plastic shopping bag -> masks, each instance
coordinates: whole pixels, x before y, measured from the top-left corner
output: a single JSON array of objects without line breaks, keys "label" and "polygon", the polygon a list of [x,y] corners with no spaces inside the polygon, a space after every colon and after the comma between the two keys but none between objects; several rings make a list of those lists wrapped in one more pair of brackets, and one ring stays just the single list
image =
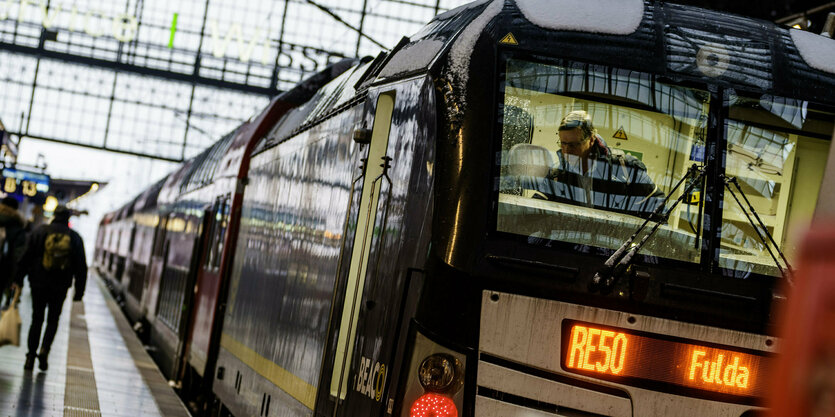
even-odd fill
[{"label": "plastic shopping bag", "polygon": [[11,345],[20,346],[21,319],[18,308],[18,304],[20,292],[20,288],[18,288],[15,293],[14,300],[8,308],[0,313],[0,346]]}]

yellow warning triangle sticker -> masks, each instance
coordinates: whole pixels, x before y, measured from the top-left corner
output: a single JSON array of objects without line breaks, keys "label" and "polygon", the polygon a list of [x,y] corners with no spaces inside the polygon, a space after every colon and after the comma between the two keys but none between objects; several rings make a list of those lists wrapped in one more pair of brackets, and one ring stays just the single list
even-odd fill
[{"label": "yellow warning triangle sticker", "polygon": [[516,39],[512,33],[508,33],[505,37],[500,40],[501,45],[502,44],[513,45],[518,45],[518,43]]},{"label": "yellow warning triangle sticker", "polygon": [[615,133],[613,136],[614,138],[624,140],[628,140],[628,138],[622,125]]}]

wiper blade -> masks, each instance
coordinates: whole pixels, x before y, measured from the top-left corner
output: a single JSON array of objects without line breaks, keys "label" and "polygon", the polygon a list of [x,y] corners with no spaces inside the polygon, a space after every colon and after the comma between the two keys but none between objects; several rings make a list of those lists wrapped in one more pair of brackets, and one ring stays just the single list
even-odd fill
[{"label": "wiper blade", "polygon": [[[661,225],[666,222],[674,209],[692,190],[696,185],[700,183],[705,174],[705,168],[694,163],[688,171],[677,183],[652,215],[647,218],[636,230],[604,263],[604,268],[596,273],[589,285],[589,291],[593,292],[598,290],[604,294],[610,292],[617,281],[623,274],[630,264],[632,259]],[[694,179],[689,182],[685,190],[667,210],[661,215],[669,199],[681,186],[685,181],[695,175]],[[638,235],[642,232],[651,221],[656,222],[644,236],[639,243],[633,244]]]},{"label": "wiper blade", "polygon": [[[739,206],[749,223],[757,234],[758,237],[767,250],[781,274],[791,287],[794,285],[793,279],[794,271],[785,256],[756,211],[739,184],[737,177],[724,176],[724,182],[725,186]],[[731,187],[731,183],[735,186],[744,200],[757,222],[755,223]],[[773,246],[785,264],[788,274],[782,267],[769,244],[769,241]],[[767,242],[762,232],[769,238]]]}]

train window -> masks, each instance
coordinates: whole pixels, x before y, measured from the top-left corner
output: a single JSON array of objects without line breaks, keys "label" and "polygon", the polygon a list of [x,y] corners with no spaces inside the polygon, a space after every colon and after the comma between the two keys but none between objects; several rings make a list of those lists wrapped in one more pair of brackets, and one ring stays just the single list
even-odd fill
[{"label": "train window", "polygon": [[130,230],[130,240],[128,252],[132,253],[135,245],[136,235],[137,231],[135,225],[132,225]]},{"label": "train window", "polygon": [[[691,262],[699,262],[702,198],[697,171],[704,163],[704,144],[711,96],[706,91],[663,83],[651,75],[608,67],[579,64],[556,65],[508,59],[501,87],[504,95],[499,104],[502,129],[499,180],[497,231],[523,235],[534,241],[555,241],[616,249],[648,218],[662,219],[663,224],[641,253]],[[661,215],[681,195],[684,202],[671,211],[666,219]]]},{"label": "train window", "polygon": [[755,98],[731,96],[727,128],[726,176],[733,181],[725,189],[719,266],[739,271],[775,275],[781,274],[764,242],[769,240],[759,225],[754,213],[761,219],[765,228],[791,262],[796,250],[798,233],[809,226],[818,197],[832,135],[835,113],[830,109],[822,109],[803,101],[771,96],[764,96]]},{"label": "train window", "polygon": [[166,217],[161,217],[156,230],[154,238],[154,244],[152,254],[155,256],[163,256],[164,252],[164,244],[166,235],[168,220],[168,216],[164,216]]},{"label": "train window", "polygon": [[213,268],[218,268],[220,267],[224,241],[229,219],[231,196],[225,196],[217,200],[212,211],[213,215],[210,237],[211,240],[208,249],[208,253],[206,259],[206,267]]}]

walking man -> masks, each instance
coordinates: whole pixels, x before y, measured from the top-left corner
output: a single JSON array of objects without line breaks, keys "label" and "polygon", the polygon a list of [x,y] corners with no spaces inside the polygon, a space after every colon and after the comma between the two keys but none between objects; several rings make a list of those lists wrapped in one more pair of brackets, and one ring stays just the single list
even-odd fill
[{"label": "walking man", "polygon": [[[32,321],[28,336],[28,349],[24,369],[31,370],[37,356],[39,369],[45,371],[48,367],[47,358],[56,333],[63,304],[70,286],[75,285],[73,301],[81,301],[85,290],[87,274],[87,267],[82,239],[78,233],[71,229],[68,224],[71,213],[67,207],[60,205],[55,209],[52,224],[39,226],[31,235],[17,275],[17,284],[22,286],[23,276],[28,274],[31,289],[33,310]],[[45,311],[48,310],[46,319],[47,325],[41,342],[41,332]]]}]

